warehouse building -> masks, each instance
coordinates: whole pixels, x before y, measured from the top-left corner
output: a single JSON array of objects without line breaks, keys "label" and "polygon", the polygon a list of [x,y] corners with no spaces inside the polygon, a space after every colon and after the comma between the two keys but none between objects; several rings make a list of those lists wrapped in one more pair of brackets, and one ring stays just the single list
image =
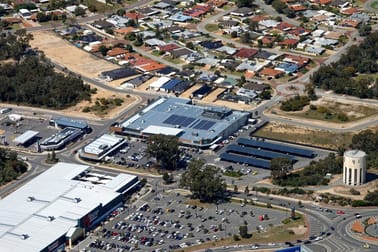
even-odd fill
[{"label": "warehouse building", "polygon": [[49,137],[41,141],[39,145],[42,151],[56,150],[64,148],[66,145],[80,137],[84,133],[81,129],[75,128],[67,127]]},{"label": "warehouse building", "polygon": [[88,166],[68,163],[58,163],[17,190],[0,201],[0,241],[1,251],[6,252],[63,251],[68,243],[69,245],[86,232],[92,229],[113,211],[123,205],[124,196],[130,193],[139,186],[138,177],[133,175],[104,173]]},{"label": "warehouse building", "polygon": [[125,121],[112,125],[111,130],[120,135],[129,135],[143,138],[155,134],[173,135],[178,137],[180,142],[184,145],[202,148],[208,148],[213,144],[229,136],[246,124],[250,115],[248,112],[235,111],[222,107],[207,107],[191,104],[191,100],[187,99],[177,98],[161,98],[151,104],[135,115]]}]

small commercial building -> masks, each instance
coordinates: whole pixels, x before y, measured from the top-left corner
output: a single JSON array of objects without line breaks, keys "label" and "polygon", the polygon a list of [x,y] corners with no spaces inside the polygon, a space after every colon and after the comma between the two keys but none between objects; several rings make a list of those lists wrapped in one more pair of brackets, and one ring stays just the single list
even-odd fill
[{"label": "small commercial building", "polygon": [[350,186],[358,186],[364,184],[366,179],[366,153],[360,150],[349,150],[344,153],[343,172],[343,183]]},{"label": "small commercial building", "polygon": [[133,175],[112,173],[108,172],[104,173],[89,166],[69,163],[58,163],[4,198],[0,200],[0,247],[2,252],[42,252],[67,251],[78,238],[95,227],[113,211],[123,205],[125,196],[137,188],[139,184],[138,177]]},{"label": "small commercial building", "polygon": [[117,150],[125,144],[127,140],[124,138],[116,136],[109,134],[104,134],[82,148],[79,152],[79,156],[84,159],[92,161],[100,161],[108,155],[112,154],[113,152]]},{"label": "small commercial building", "polygon": [[38,131],[28,130],[22,134],[14,139],[13,142],[14,142],[18,145],[26,146],[27,145],[31,144],[36,138],[39,134],[39,132]]}]

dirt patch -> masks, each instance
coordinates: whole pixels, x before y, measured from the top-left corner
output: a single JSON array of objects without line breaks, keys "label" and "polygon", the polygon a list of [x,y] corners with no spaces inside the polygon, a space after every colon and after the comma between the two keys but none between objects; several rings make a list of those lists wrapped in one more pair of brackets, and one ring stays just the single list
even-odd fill
[{"label": "dirt patch", "polygon": [[[122,112],[129,106],[133,104],[137,101],[137,97],[124,94],[115,94],[110,91],[102,89],[98,89],[97,93],[91,96],[91,101],[83,101],[79,103],[72,107],[62,110],[62,114],[63,113],[67,115],[72,115],[79,116],[84,118],[95,119],[97,118],[108,119],[112,118],[118,115]],[[117,106],[110,110],[104,110],[102,114],[92,112],[84,113],[83,110],[84,108],[93,106],[97,100],[102,98],[109,99],[113,99],[118,98],[123,100],[122,106]]]},{"label": "dirt patch", "polygon": [[62,65],[66,67],[70,70],[74,72],[90,78],[97,78],[99,73],[101,72],[118,68],[117,66],[102,59],[98,58],[83,50],[78,48],[56,35],[55,33],[47,31],[38,31],[33,33],[34,39],[30,43],[32,47],[35,47],[43,51],[44,51],[45,55],[54,62],[58,62]]},{"label": "dirt patch", "polygon": [[300,226],[288,228],[288,229],[293,231],[296,235],[302,235],[306,234],[307,230],[307,229],[304,225],[300,225]]},{"label": "dirt patch", "polygon": [[[96,78],[100,72],[117,68],[117,66],[102,59],[100,59],[74,46],[67,41],[64,40],[52,32],[44,31],[39,31],[37,32],[33,32],[34,40],[31,41],[31,46],[36,47],[44,52],[47,58],[64,66],[68,69],[74,72],[90,78]],[[83,101],[72,107],[62,110],[62,113],[68,116],[73,116],[91,119],[108,119],[118,115],[128,107],[134,103],[139,99],[138,97],[124,94],[116,94],[111,91],[96,87],[98,89],[97,93],[91,96],[91,101]],[[119,98],[124,101],[122,106],[118,106],[111,110],[105,111],[100,115],[91,112],[87,113],[81,111],[86,107],[94,105],[95,101],[102,98]],[[115,84],[119,85],[118,82]]]}]

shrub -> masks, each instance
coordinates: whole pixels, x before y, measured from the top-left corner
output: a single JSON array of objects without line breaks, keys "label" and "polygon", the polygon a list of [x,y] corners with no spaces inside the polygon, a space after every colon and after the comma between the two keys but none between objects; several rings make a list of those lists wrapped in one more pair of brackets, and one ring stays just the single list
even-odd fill
[{"label": "shrub", "polygon": [[353,188],[351,188],[350,191],[351,194],[354,195],[360,195],[361,193]]}]

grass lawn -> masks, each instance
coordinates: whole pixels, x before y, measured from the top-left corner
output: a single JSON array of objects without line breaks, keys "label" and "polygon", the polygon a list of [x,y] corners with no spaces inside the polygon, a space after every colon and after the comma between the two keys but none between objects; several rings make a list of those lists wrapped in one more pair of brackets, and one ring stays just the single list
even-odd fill
[{"label": "grass lawn", "polygon": [[370,6],[375,9],[378,10],[378,1],[373,1],[375,2],[372,2]]},{"label": "grass lawn", "polygon": [[177,65],[183,64],[186,62],[178,58],[165,57],[164,59],[174,64],[179,64]]},{"label": "grass lawn", "polygon": [[196,251],[212,247],[226,246],[235,245],[248,244],[257,243],[257,244],[261,243],[265,243],[274,242],[272,243],[290,241],[301,239],[304,239],[306,235],[304,234],[292,234],[289,230],[297,228],[295,227],[305,226],[304,217],[297,213],[298,219],[294,220],[289,219],[287,224],[283,224],[279,226],[267,227],[267,232],[252,232],[251,238],[243,239],[236,241],[231,237],[226,238],[211,242],[193,246],[182,250],[186,252],[192,251]]},{"label": "grass lawn", "polygon": [[[336,102],[327,102],[319,106],[327,108],[327,112],[320,111],[316,109],[312,110],[308,110],[304,112],[294,113],[287,113],[287,115],[294,117],[299,117],[308,119],[312,119],[337,123],[342,123],[355,121],[371,116],[378,114],[378,108],[359,105],[344,104]],[[341,119],[337,116],[341,113],[345,113],[349,119],[347,121],[339,120]]]},{"label": "grass lawn", "polygon": [[205,27],[206,30],[210,32],[215,32],[219,30],[219,28],[217,24],[207,24]]},{"label": "grass lawn", "polygon": [[278,140],[282,140],[291,142],[296,143],[307,144],[315,146],[327,148],[336,149],[340,146],[350,146],[354,133],[336,133],[328,131],[324,131],[312,129],[286,124],[272,122],[267,124],[266,126],[254,133],[254,136],[270,138]]},{"label": "grass lawn", "polygon": [[122,7],[121,5],[114,3],[106,5],[103,3],[99,2],[96,0],[85,0],[84,3],[87,6],[91,6],[89,5],[96,6],[96,8],[98,13],[103,13],[107,12],[114,11]]}]

